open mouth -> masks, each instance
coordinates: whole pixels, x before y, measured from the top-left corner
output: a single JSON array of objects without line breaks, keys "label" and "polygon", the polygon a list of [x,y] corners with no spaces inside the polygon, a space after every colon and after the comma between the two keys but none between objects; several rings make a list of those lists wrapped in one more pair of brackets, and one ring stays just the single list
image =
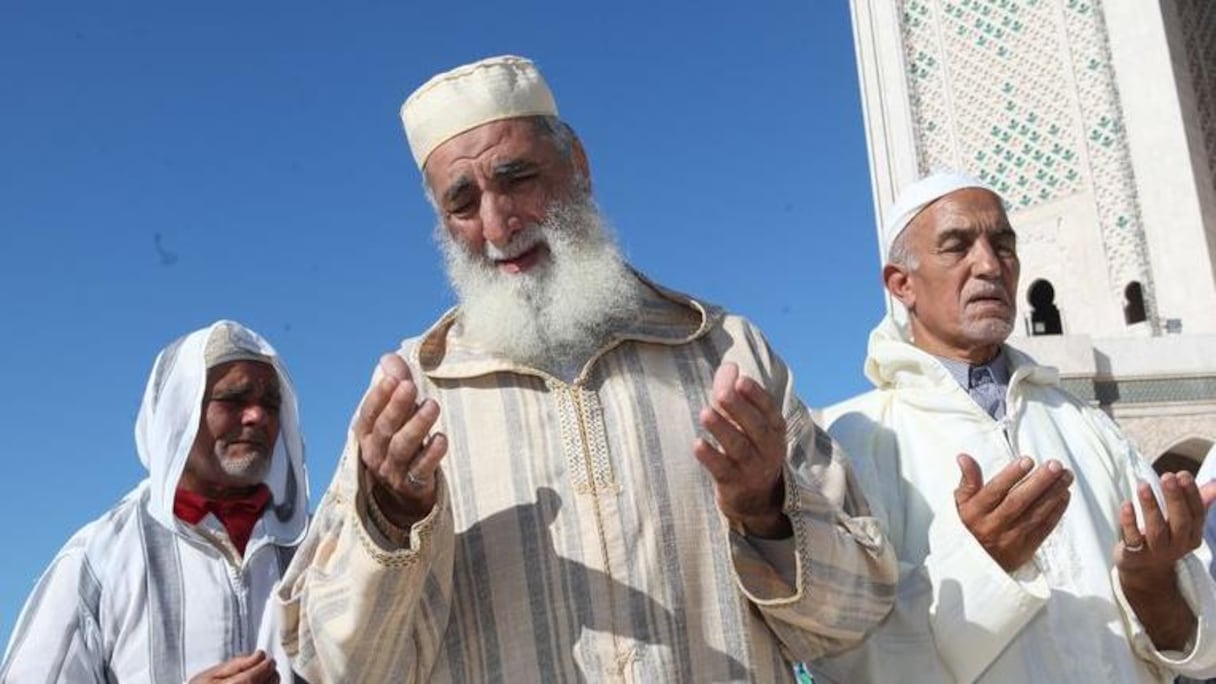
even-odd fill
[{"label": "open mouth", "polygon": [[499,270],[509,273],[516,274],[524,272],[535,266],[541,259],[547,248],[542,241],[537,243],[518,254],[509,258],[495,259],[494,263]]}]

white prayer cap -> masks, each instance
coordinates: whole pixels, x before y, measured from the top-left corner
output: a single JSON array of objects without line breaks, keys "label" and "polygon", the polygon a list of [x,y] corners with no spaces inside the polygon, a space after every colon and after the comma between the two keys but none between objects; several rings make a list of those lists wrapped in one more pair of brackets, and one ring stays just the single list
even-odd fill
[{"label": "white prayer cap", "polygon": [[410,95],[401,107],[400,113],[412,153],[420,170],[435,147],[455,136],[484,124],[503,119],[532,116],[557,116],[557,107],[552,94],[539,71],[532,61],[522,57],[506,55],[484,59],[434,76]]},{"label": "white prayer cap", "polygon": [[889,254],[891,245],[921,211],[934,201],[950,193],[967,188],[978,188],[987,190],[1000,197],[988,184],[966,173],[955,171],[938,171],[905,187],[889,209],[882,233],[882,259],[886,264]]}]

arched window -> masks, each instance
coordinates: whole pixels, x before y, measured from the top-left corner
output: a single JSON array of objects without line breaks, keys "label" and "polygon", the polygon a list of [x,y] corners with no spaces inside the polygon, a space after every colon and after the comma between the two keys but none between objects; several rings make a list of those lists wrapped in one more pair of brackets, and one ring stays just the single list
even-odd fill
[{"label": "arched window", "polygon": [[1123,307],[1126,325],[1131,325],[1137,323],[1143,322],[1147,319],[1143,295],[1143,290],[1141,284],[1136,281],[1132,281],[1125,289],[1125,299]]},{"label": "arched window", "polygon": [[1031,334],[1035,336],[1042,335],[1057,335],[1062,334],[1062,326],[1060,313],[1054,302],[1054,289],[1050,282],[1044,279],[1040,279],[1032,283],[1028,291],[1028,300],[1031,307]]},{"label": "arched window", "polygon": [[1178,472],[1185,470],[1195,475],[1206,454],[1213,444],[1212,440],[1201,437],[1190,437],[1181,440],[1169,447],[1153,461],[1153,468],[1160,475],[1169,472]]}]

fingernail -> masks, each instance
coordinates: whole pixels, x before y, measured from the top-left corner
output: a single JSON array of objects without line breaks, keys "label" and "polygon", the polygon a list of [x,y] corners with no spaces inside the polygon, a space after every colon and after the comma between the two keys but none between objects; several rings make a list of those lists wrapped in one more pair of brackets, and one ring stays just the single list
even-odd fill
[{"label": "fingernail", "polygon": [[1023,456],[1019,461],[1019,467],[1024,471],[1028,471],[1032,469],[1033,465],[1033,461],[1031,458]]},{"label": "fingernail", "polygon": [[1059,473],[1062,469],[1062,465],[1058,461],[1052,460],[1045,464],[1048,470],[1053,473]]},{"label": "fingernail", "polygon": [[385,390],[389,390],[393,389],[397,385],[397,381],[390,376],[386,375],[381,378],[379,383],[380,387]]}]

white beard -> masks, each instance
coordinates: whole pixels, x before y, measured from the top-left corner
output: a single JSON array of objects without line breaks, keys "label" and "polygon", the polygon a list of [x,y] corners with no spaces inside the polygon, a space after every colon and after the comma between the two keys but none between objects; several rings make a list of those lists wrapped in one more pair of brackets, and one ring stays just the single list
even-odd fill
[{"label": "white beard", "polygon": [[213,448],[214,468],[229,479],[229,484],[235,484],[253,486],[263,481],[270,468],[273,451],[273,442],[269,452],[249,449],[247,445],[245,450],[240,454],[230,454],[226,439],[218,439]]},{"label": "white beard", "polygon": [[[439,223],[435,232],[445,257],[447,274],[460,302],[460,320],[466,337],[488,350],[511,360],[554,372],[568,381],[607,340],[610,335],[635,314],[641,299],[641,283],[627,267],[596,206],[588,195],[551,204],[543,221],[518,232],[504,250],[485,242],[484,254],[472,254]],[[502,273],[493,261],[519,255],[543,241],[550,251],[545,260],[521,274]]]}]

